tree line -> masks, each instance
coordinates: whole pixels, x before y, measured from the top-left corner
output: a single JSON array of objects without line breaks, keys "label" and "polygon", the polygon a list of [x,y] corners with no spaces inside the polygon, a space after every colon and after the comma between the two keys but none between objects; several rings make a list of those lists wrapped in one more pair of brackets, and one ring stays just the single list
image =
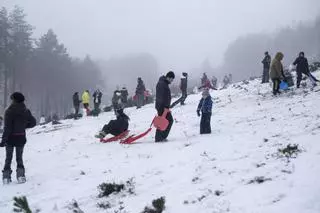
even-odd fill
[{"label": "tree line", "polygon": [[20,91],[24,93],[26,97],[28,105],[34,112],[38,116],[43,115],[48,116],[56,113],[62,115],[66,115],[72,107],[72,94],[77,91],[81,92],[87,89],[93,91],[96,87],[103,88],[104,83],[100,69],[96,62],[88,56],[82,59],[70,56],[67,49],[64,44],[59,41],[58,37],[51,28],[43,35],[39,38],[33,38],[34,27],[26,21],[26,14],[20,7],[15,6],[13,10],[9,12],[4,6],[0,10],[0,92],[2,93],[0,99],[1,111],[9,105],[9,94],[15,91]]},{"label": "tree line", "polygon": [[302,22],[293,27],[285,27],[272,34],[262,33],[251,34],[240,37],[230,44],[225,52],[223,65],[216,70],[221,73],[232,73],[235,79],[240,80],[247,79],[248,77],[261,76],[262,72],[262,64],[261,62],[264,56],[264,52],[269,51],[274,58],[275,53],[279,51],[284,52],[284,64],[287,65],[291,64],[298,55],[299,52],[304,51],[310,62],[319,61],[320,59],[320,16],[311,22]]}]

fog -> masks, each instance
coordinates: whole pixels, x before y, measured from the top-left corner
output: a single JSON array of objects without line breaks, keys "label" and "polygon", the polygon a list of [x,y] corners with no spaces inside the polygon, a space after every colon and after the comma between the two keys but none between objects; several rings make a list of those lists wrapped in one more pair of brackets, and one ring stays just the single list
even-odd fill
[{"label": "fog", "polygon": [[[273,54],[277,51],[284,51],[286,64],[290,63],[299,51],[305,51],[307,56],[320,60],[320,0],[270,0],[266,1],[254,0],[160,0],[156,1],[146,0],[125,1],[91,0],[0,0],[2,11],[1,30],[0,40],[4,46],[0,51],[4,57],[0,58],[0,74],[5,86],[1,92],[4,98],[0,104],[5,109],[8,95],[17,88],[22,89],[37,106],[32,108],[39,113],[51,114],[57,112],[65,115],[70,108],[72,94],[87,89],[92,93],[97,88],[102,89],[104,94],[103,103],[109,104],[113,91],[124,86],[128,87],[130,96],[134,95],[137,77],[142,77],[148,89],[153,90],[158,77],[172,69],[178,77],[183,72],[190,72],[190,87],[197,85],[203,72],[207,72],[210,78],[213,74],[221,80],[223,74],[232,73],[235,80],[239,80],[260,75],[262,71],[261,61],[265,50]],[[7,20],[12,20],[15,4],[23,9],[22,19],[27,20],[12,25],[15,29],[15,36],[6,27]],[[22,41],[29,41],[20,46],[19,39],[14,42],[17,48],[13,55],[5,49],[13,47],[5,43],[8,35],[18,37]],[[38,90],[41,85],[47,85],[46,91]],[[38,76],[42,76],[42,84],[37,84]],[[49,109],[46,105],[52,105],[50,101],[55,103],[55,107]],[[22,58],[18,55],[27,49]],[[28,33],[23,30],[26,23]],[[73,80],[68,83],[66,76]],[[173,84],[179,84],[178,79]],[[59,83],[59,89],[55,89]]]},{"label": "fog", "polygon": [[256,0],[227,0],[223,1],[215,0],[161,0],[156,1],[144,0],[127,1],[93,0],[1,0],[9,8],[16,4],[22,7],[28,15],[27,19],[35,28],[35,35],[39,36],[51,28],[58,34],[60,39],[66,46],[72,55],[82,57],[86,54],[90,54],[93,58],[107,60],[113,56],[122,56],[133,53],[149,53],[155,56],[159,64],[159,69],[164,72],[170,69],[181,72],[200,65],[208,57],[213,67],[222,63],[224,53],[229,43],[239,36],[256,32],[272,32],[282,27],[294,24],[298,22],[314,19],[320,10],[320,0],[270,0],[266,1]]}]

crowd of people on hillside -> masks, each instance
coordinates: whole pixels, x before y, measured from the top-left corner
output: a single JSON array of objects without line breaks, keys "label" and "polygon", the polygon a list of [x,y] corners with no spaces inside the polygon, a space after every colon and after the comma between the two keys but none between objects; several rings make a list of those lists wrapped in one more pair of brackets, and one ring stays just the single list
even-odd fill
[{"label": "crowd of people on hillside", "polygon": [[[23,152],[26,141],[26,129],[36,126],[36,120],[24,104],[25,98],[22,93],[16,92],[10,95],[12,102],[5,113],[3,134],[0,147],[6,147],[6,156],[5,165],[3,171],[3,183],[11,183],[11,166],[14,149],[16,153],[17,168],[16,173],[18,183],[23,183],[26,181],[25,174],[25,169],[23,161]],[[188,95],[187,91],[188,85],[188,73],[184,72],[181,74],[180,85],[181,97],[172,103],[171,91],[169,85],[175,80],[175,73],[170,70],[167,74],[160,77],[156,86],[155,108],[159,117],[164,115],[169,124],[163,130],[157,129],[155,135],[155,142],[166,142],[174,120],[170,110],[178,104],[184,105]],[[116,136],[128,131],[130,118],[125,114],[124,110],[128,105],[128,98],[129,94],[127,89],[125,88],[115,90],[112,99],[113,109],[116,115],[116,119],[109,121],[96,136],[98,138],[104,138],[109,134]],[[211,134],[211,121],[213,102],[212,98],[210,94],[210,90],[217,90],[217,78],[213,76],[211,82],[205,72],[201,79],[201,85],[197,88],[202,91],[202,96],[197,107],[196,112],[200,118],[200,134]],[[272,91],[275,96],[281,92],[279,90],[281,82],[289,82],[288,75],[285,75],[282,61],[284,57],[283,53],[278,52],[272,61],[268,52],[265,52],[265,56],[262,61],[263,67],[262,83],[268,83],[271,78],[273,85]],[[90,105],[91,97],[88,89],[81,94],[81,100],[78,92],[73,93],[74,119],[81,117],[79,112],[81,103],[87,115],[99,115],[103,94],[98,88],[92,95],[93,99],[93,109],[90,111]],[[296,87],[300,87],[303,73],[309,79],[314,87],[319,81],[310,73],[308,61],[305,57],[304,53],[300,52],[293,64],[296,68],[297,76]],[[143,80],[139,77],[137,80],[137,86],[135,92],[136,108],[140,109],[145,103],[147,91]],[[224,76],[222,83],[223,83],[222,89],[227,87],[232,81],[232,74]]]},{"label": "crowd of people on hillside", "polygon": [[[282,63],[283,57],[284,59],[284,54],[281,52],[277,52],[273,60],[271,60],[271,57],[268,52],[265,52],[265,56],[262,62],[263,66],[262,83],[268,83],[271,78],[273,85],[273,95],[281,94],[280,89],[281,82],[289,86],[293,86],[292,76],[290,73],[290,69],[286,74],[284,71],[284,67]],[[303,73],[311,82],[313,87],[317,86],[317,82],[320,81],[314,77],[311,73],[309,68],[309,64],[307,59],[305,56],[304,52],[300,52],[298,56],[292,64],[292,66],[296,66],[296,77],[297,75],[296,84],[296,88],[300,88]]]}]

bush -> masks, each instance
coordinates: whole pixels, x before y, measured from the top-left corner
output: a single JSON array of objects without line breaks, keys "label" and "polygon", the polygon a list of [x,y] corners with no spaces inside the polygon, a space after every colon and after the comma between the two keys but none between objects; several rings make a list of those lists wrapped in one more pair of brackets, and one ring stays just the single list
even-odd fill
[{"label": "bush", "polygon": [[294,145],[288,144],[285,148],[281,149],[278,150],[280,154],[280,156],[288,158],[296,158],[298,154],[298,153],[302,152],[301,148],[300,150],[297,144],[292,144]]},{"label": "bush", "polygon": [[145,207],[145,209],[141,212],[144,213],[162,213],[165,209],[165,197],[161,197],[152,201],[152,205],[151,209],[150,207]]},{"label": "bush", "polygon": [[98,186],[99,193],[98,197],[100,198],[104,197],[108,197],[110,194],[114,193],[118,193],[123,190],[124,190],[125,186],[124,184],[107,183],[103,183]]}]

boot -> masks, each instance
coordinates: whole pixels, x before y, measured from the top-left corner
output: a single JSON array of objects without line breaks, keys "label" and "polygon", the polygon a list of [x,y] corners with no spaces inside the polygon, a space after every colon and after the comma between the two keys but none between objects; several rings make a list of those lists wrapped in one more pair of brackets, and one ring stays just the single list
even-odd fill
[{"label": "boot", "polygon": [[22,184],[20,183],[25,183],[26,181],[25,173],[25,169],[23,168],[17,168],[16,172],[17,178],[18,183]]},{"label": "boot", "polygon": [[4,185],[8,184],[12,182],[11,177],[12,170],[3,170],[3,183]]},{"label": "boot", "polygon": [[101,131],[96,135],[95,136],[95,137],[100,139],[104,138],[107,134],[103,131]]}]

